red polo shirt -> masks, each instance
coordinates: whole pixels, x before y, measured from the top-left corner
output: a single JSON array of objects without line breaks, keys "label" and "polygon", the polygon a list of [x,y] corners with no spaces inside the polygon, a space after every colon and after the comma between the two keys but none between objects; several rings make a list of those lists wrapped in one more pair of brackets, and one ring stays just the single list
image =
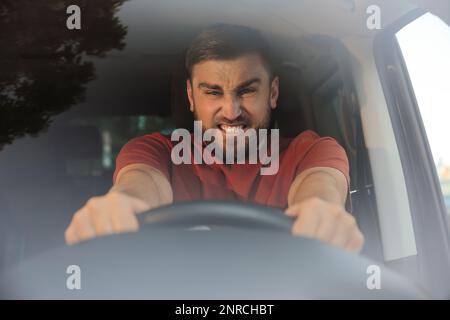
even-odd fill
[{"label": "red polo shirt", "polygon": [[287,207],[287,197],[289,189],[296,176],[304,170],[314,167],[329,167],[337,169],[343,173],[349,183],[349,165],[345,150],[332,138],[318,136],[315,132],[307,130],[303,132],[293,139],[280,138],[280,152],[278,173],[274,175],[260,175],[261,164],[234,164],[230,165],[218,164],[210,165],[204,164],[185,164],[175,165],[171,160],[171,151],[175,142],[171,141],[169,137],[156,133],[146,135],[132,139],[121,150],[116,160],[116,167],[113,180],[121,169],[127,165],[139,163],[147,164],[157,169],[163,173],[171,184],[175,201],[184,201],[205,199],[210,200],[235,200],[248,201],[283,209]]}]

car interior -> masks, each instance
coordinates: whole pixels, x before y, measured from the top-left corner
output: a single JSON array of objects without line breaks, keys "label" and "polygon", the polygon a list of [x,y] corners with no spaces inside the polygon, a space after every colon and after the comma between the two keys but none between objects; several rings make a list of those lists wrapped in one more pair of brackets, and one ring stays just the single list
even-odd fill
[{"label": "car interior", "polygon": [[[10,225],[6,229],[8,235],[5,243],[17,248],[5,248],[11,260],[24,258],[56,245],[63,245],[63,231],[70,221],[72,215],[92,196],[104,194],[111,185],[115,157],[123,144],[132,137],[156,131],[168,134],[174,128],[190,128],[193,118],[188,110],[185,82],[183,51],[175,55],[145,56],[145,79],[133,79],[132,84],[140,87],[142,100],[130,105],[127,101],[133,93],[127,92],[127,86],[118,94],[107,92],[88,94],[86,101],[55,117],[47,132],[40,133],[35,137],[20,138],[11,145],[6,146],[1,155],[0,177],[3,182],[0,192],[3,215],[7,215]],[[305,130],[311,129],[323,136],[332,136],[345,148],[350,162],[351,174],[351,199],[353,212],[357,215],[359,207],[372,201],[366,192],[370,183],[369,168],[365,156],[364,141],[359,141],[356,134],[360,128],[357,103],[346,62],[348,56],[340,43],[333,38],[312,37],[302,40],[301,47],[302,55],[294,60],[281,57],[279,106],[273,116],[282,136],[293,137]],[[376,235],[375,212],[365,212],[367,218],[356,216],[362,228],[367,227],[366,233]],[[108,63],[110,57],[106,57],[104,62],[99,60],[97,64]],[[122,71],[118,69],[116,77],[122,76]],[[380,254],[372,248],[371,255]],[[111,98],[117,101],[113,104],[109,104]],[[95,99],[106,100],[99,103]],[[93,91],[97,89],[92,82]],[[135,98],[128,100],[135,102]]]},{"label": "car interior", "polygon": [[[305,130],[313,130],[322,136],[332,136],[346,149],[350,165],[350,196],[346,207],[355,217],[360,228],[366,239],[362,254],[381,263],[385,262],[387,248],[380,225],[380,211],[384,211],[376,197],[377,193],[386,199],[389,188],[385,190],[375,187],[389,184],[389,180],[380,180],[380,165],[373,168],[377,143],[392,133],[375,127],[379,120],[372,116],[375,109],[362,108],[372,96],[383,99],[381,90],[361,95],[361,75],[355,65],[373,57],[360,58],[365,52],[349,52],[349,43],[344,43],[345,35],[365,38],[360,30],[354,30],[360,12],[343,1],[329,1],[330,7],[318,13],[313,0],[301,4],[303,10],[314,14],[303,14],[301,20],[290,14],[288,5],[282,9],[264,1],[256,9],[252,0],[241,1],[242,6],[217,5],[213,9],[200,3],[192,6],[180,1],[169,4],[147,4],[142,0],[124,1],[116,0],[112,8],[97,11],[98,17],[107,11],[114,23],[90,29],[89,21],[97,16],[87,17],[87,30],[97,30],[75,39],[75,43],[89,44],[88,49],[81,49],[72,56],[77,65],[92,68],[91,77],[80,77],[78,68],[63,70],[64,79],[80,79],[73,99],[62,98],[68,91],[61,90],[56,80],[52,82],[51,73],[40,73],[32,80],[42,84],[38,94],[23,97],[33,111],[33,102],[37,101],[43,105],[49,101],[62,101],[63,109],[48,116],[49,124],[30,131],[30,123],[24,122],[12,142],[0,146],[0,207],[1,225],[0,269],[8,268],[51,249],[64,246],[64,232],[74,214],[90,197],[105,194],[111,186],[115,159],[121,148],[131,138],[153,132],[168,134],[175,128],[191,128],[193,119],[188,109],[185,80],[184,53],[191,39],[205,27],[219,22],[249,25],[259,29],[273,47],[279,60],[280,92],[278,106],[273,115],[275,124],[282,136],[293,137]],[[26,48],[11,60],[22,69],[9,68],[12,87],[24,73],[22,68],[48,63],[50,70],[61,70],[60,61],[68,58],[64,55],[55,55],[46,48]],[[109,29],[120,30],[117,42],[104,50],[102,40]],[[393,20],[408,10],[407,6],[386,16],[386,20]],[[21,91],[17,91],[11,99],[19,101]],[[52,26],[45,25],[41,28],[51,34]],[[374,126],[367,129],[367,121],[373,121]],[[392,154],[387,154],[384,161],[391,161]],[[373,172],[378,175],[378,184],[374,182]],[[368,136],[373,154],[369,155]],[[331,16],[337,16],[336,20],[326,20]],[[337,27],[337,20],[343,24]],[[373,60],[366,64],[372,66]]]}]

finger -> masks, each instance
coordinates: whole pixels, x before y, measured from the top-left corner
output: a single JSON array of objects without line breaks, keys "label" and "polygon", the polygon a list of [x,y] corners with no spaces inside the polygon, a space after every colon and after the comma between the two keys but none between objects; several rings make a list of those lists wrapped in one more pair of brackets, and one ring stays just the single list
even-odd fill
[{"label": "finger", "polygon": [[349,215],[350,214],[341,215],[337,222],[335,234],[334,235],[330,242],[333,245],[342,248],[346,249],[346,243],[351,239],[353,232],[356,227],[356,222],[353,216]]},{"label": "finger", "polygon": [[95,230],[91,223],[89,216],[89,208],[85,207],[79,211],[74,215],[73,220],[74,228],[74,232],[79,241],[87,240],[92,238],[95,237]]},{"label": "finger", "polygon": [[301,202],[297,203],[289,207],[285,210],[285,213],[289,216],[298,216],[303,213],[302,212],[311,210],[316,211],[323,209],[325,202],[322,200],[318,198],[314,197],[308,199]]},{"label": "finger", "polygon": [[89,200],[85,207],[88,211],[88,216],[90,220],[91,224],[94,228],[96,237],[97,236],[105,235],[113,233],[113,226],[111,216],[111,207],[108,203],[104,198],[96,198],[98,199],[92,198],[94,199]]},{"label": "finger", "polygon": [[112,220],[110,216],[109,208],[101,201],[96,204],[90,208],[89,216],[91,221],[91,223],[94,227],[96,235],[105,235],[113,233],[113,227]]},{"label": "finger", "polygon": [[66,244],[71,245],[76,244],[79,240],[75,232],[73,227],[71,226],[70,226],[66,229],[65,234],[65,240]]},{"label": "finger", "polygon": [[294,205],[289,207],[285,210],[285,214],[292,217],[297,216],[299,215],[300,209],[298,205]]},{"label": "finger", "polygon": [[135,213],[129,209],[124,208],[123,211],[116,207],[112,214],[112,225],[113,231],[117,233],[122,232],[128,232],[137,231],[139,228],[139,224],[137,219]]},{"label": "finger", "polygon": [[132,209],[133,213],[139,213],[147,211],[151,209],[151,206],[146,202],[140,199],[124,194],[120,192],[111,192],[108,196],[110,200],[117,204],[121,204],[125,202],[126,202],[131,209]]},{"label": "finger", "polygon": [[301,214],[294,223],[292,229],[292,234],[299,236],[303,236],[313,238],[318,228],[320,221],[320,214],[316,212],[308,212],[306,211]]},{"label": "finger", "polygon": [[132,209],[134,213],[141,213],[147,211],[151,209],[151,207],[149,204],[142,200],[136,198],[132,198],[130,202]]},{"label": "finger", "polygon": [[336,231],[336,227],[338,218],[338,214],[334,212],[329,212],[324,214],[323,214],[322,218],[317,229],[315,234],[315,238],[327,242],[331,242],[331,241],[335,235]]},{"label": "finger", "polygon": [[358,253],[362,250],[364,243],[364,237],[362,233],[358,230],[356,230],[353,234],[353,235],[347,242],[345,246],[347,250],[351,251],[352,252]]},{"label": "finger", "polygon": [[[111,220],[113,232],[117,233],[122,232],[134,231],[138,230],[139,226],[137,219],[135,215],[135,208],[133,204],[133,198],[119,194],[112,194],[110,198],[111,203],[110,207],[111,211]],[[138,203],[137,206],[141,205],[141,203]],[[138,200],[142,203],[144,201]]]}]

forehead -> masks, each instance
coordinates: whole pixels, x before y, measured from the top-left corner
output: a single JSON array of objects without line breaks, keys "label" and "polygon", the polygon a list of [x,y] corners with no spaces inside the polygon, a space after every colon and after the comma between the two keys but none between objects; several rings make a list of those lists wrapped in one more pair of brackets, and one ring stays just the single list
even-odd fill
[{"label": "forehead", "polygon": [[196,84],[204,82],[220,85],[227,87],[239,84],[239,83],[253,78],[257,78],[261,79],[261,82],[268,81],[269,77],[269,74],[261,58],[258,54],[246,54],[235,59],[225,60],[209,60],[201,62],[193,66],[192,73],[192,79],[195,85]]}]

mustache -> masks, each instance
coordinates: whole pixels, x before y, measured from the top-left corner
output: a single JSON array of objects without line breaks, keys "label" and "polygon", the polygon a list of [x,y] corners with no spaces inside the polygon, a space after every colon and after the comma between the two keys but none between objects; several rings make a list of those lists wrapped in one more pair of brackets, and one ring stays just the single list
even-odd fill
[{"label": "mustache", "polygon": [[215,121],[217,127],[219,125],[224,125],[235,126],[242,125],[249,126],[249,125],[251,122],[249,118],[245,116],[240,115],[239,117],[233,120],[231,120],[224,118],[219,119]]}]

